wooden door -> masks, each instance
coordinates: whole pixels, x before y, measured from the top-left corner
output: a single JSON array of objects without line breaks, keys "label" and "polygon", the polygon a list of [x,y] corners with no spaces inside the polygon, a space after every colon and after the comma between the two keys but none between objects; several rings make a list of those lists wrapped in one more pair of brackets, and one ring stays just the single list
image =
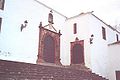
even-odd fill
[{"label": "wooden door", "polygon": [[72,42],[71,45],[71,64],[83,64],[84,62],[84,45],[82,41],[78,41],[76,42]]},{"label": "wooden door", "polygon": [[55,56],[55,44],[54,39],[50,36],[46,36],[44,40],[44,44],[43,53],[43,58],[45,62],[54,63],[55,59],[54,60]]}]

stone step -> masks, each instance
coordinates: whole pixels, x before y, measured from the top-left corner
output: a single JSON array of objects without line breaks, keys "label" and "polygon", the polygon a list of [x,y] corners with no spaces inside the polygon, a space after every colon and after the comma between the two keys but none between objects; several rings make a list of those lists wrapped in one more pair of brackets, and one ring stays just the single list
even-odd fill
[{"label": "stone step", "polygon": [[49,65],[34,64],[19,62],[10,61],[0,60],[0,80],[108,80],[104,78],[93,73],[91,73],[91,71],[85,69],[87,68],[81,69],[75,68],[71,67],[73,68],[66,66],[68,67],[62,66],[53,65],[53,66],[49,64]]}]

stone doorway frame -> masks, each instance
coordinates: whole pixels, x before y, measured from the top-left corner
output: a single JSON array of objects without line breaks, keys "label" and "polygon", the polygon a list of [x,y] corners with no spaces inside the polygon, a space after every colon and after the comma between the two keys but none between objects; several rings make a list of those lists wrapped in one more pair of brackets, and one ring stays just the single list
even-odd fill
[{"label": "stone doorway frame", "polygon": [[73,53],[74,55],[73,51],[73,47],[76,45],[81,45],[83,48],[83,63],[79,64],[82,65],[86,64],[85,63],[84,56],[84,40],[77,40],[77,39],[69,44],[71,45],[70,49],[71,60],[71,64],[69,65],[80,65],[78,64],[74,64],[73,59]]},{"label": "stone doorway frame", "polygon": [[40,28],[39,26],[39,40],[38,49],[37,62],[36,60],[37,64],[44,63],[48,63],[44,61],[43,57],[43,53],[44,43],[43,45],[44,41],[44,38],[49,35],[50,36],[54,39],[55,43],[54,47],[55,45],[55,57],[54,61],[55,59],[54,64],[61,65],[60,59],[61,61],[60,56],[60,38],[61,34],[59,31],[58,33],[45,28],[41,26]]}]

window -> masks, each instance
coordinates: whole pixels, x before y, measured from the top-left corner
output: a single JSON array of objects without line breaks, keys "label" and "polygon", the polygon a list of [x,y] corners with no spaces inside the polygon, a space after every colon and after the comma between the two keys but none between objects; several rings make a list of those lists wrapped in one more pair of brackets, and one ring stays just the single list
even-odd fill
[{"label": "window", "polygon": [[116,80],[120,80],[120,71],[116,71]]},{"label": "window", "polygon": [[73,31],[75,35],[77,32],[77,23],[74,23],[73,26]]},{"label": "window", "polygon": [[51,10],[48,16],[48,22],[52,24],[54,24],[53,21],[53,17],[52,10]]},{"label": "window", "polygon": [[106,31],[104,27],[102,27],[102,36],[105,41],[106,39]]},{"label": "window", "polygon": [[0,9],[3,10],[4,10],[4,6],[5,0],[0,0]]},{"label": "window", "polygon": [[116,36],[117,41],[119,41],[119,37],[117,33]]},{"label": "window", "polygon": [[0,18],[0,33],[1,31],[1,30],[2,18]]}]

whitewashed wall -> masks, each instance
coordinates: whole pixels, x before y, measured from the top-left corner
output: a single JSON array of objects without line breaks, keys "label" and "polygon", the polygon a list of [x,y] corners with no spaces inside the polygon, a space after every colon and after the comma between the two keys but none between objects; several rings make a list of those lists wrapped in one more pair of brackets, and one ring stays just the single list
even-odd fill
[{"label": "whitewashed wall", "polygon": [[[1,53],[0,55],[0,59],[10,60],[19,61],[25,62],[36,63],[38,51],[38,41],[39,29],[38,27],[41,20],[43,22],[43,26],[48,24],[48,13],[49,13],[51,9],[47,8],[44,6],[38,3],[34,0],[6,0],[5,3],[5,8],[2,14],[0,14],[0,17],[1,15],[3,19],[2,24],[2,29],[0,35],[0,49]],[[58,30],[60,29],[61,30],[65,21],[65,17],[57,13],[53,10],[54,22],[56,24],[52,25]],[[21,25],[26,19],[28,22],[28,24],[26,28],[25,27],[21,33],[20,29]],[[2,54],[5,53],[3,54],[9,53],[8,52],[12,54],[6,56]]]},{"label": "whitewashed wall", "polygon": [[91,14],[88,18],[89,20],[88,25],[90,28],[91,32],[94,36],[93,40],[93,44],[91,46],[91,60],[92,68],[92,72],[96,73],[105,77],[107,77],[107,72],[106,69],[107,71],[108,60],[107,55],[108,57],[107,48],[107,40],[104,40],[102,37],[102,25],[106,30],[106,39],[108,39],[107,36],[107,31],[108,27],[103,23],[96,18],[92,15]]},{"label": "whitewashed wall", "polygon": [[[110,28],[109,27],[109,26],[104,23],[94,16],[93,17],[92,13],[89,12],[81,15],[79,15],[70,19],[66,20],[65,27],[67,27],[67,30],[64,30],[65,34],[64,38],[63,37],[65,45],[66,48],[62,49],[65,56],[66,62],[64,61],[66,63],[70,63],[70,46],[70,42],[74,41],[77,36],[80,39],[78,40],[83,40],[85,41],[84,50],[85,60],[85,64],[88,68],[92,69],[92,72],[100,75],[107,78],[109,77],[108,72],[109,74],[109,70],[108,68],[109,64],[109,60],[108,55],[109,57],[108,48],[108,44],[114,42],[116,42],[116,34],[118,34],[120,38],[120,34],[118,33],[114,30]],[[103,26],[106,30],[106,39],[105,41],[102,37],[102,28]],[[77,34],[73,34],[73,24],[76,23],[77,23],[77,29],[78,33]],[[94,35],[93,40],[93,44],[89,44],[89,39],[92,34]],[[66,36],[67,38],[66,40],[65,38]],[[70,35],[70,37],[67,36]],[[69,57],[67,57],[68,55]]]},{"label": "whitewashed wall", "polygon": [[[79,40],[84,40],[84,47],[85,65],[89,68],[94,72],[108,78],[113,74],[115,74],[112,72],[116,69],[119,69],[117,64],[114,64],[117,66],[113,67],[110,67],[111,64],[113,64],[113,61],[109,61],[112,57],[113,59],[118,56],[111,53],[115,51],[112,47],[108,48],[108,44],[112,43],[116,41],[116,34],[118,34],[120,38],[120,34],[110,28],[102,22],[96,18],[90,13],[83,14],[72,18],[67,19],[63,16],[57,13],[53,10],[54,20],[55,25],[53,25],[57,30],[61,30],[62,35],[61,38],[61,60],[62,64],[67,65],[71,64],[70,63],[70,42],[72,42],[76,40],[74,39],[78,36]],[[48,24],[48,14],[51,9],[44,6],[38,3],[34,0],[6,0],[5,5],[5,7],[4,11],[0,10],[0,16],[3,19],[2,24],[0,36],[0,59],[19,61],[25,62],[36,63],[38,51],[38,39],[39,31],[38,27],[41,20],[42,21],[44,25]],[[21,33],[20,29],[21,25],[26,19],[28,22],[28,24],[26,28],[25,27]],[[106,30],[106,40],[102,40],[102,25]],[[77,34],[73,34],[73,24],[77,22]],[[93,40],[93,44],[90,44],[89,41],[90,37],[92,34],[94,35]],[[115,46],[117,47],[116,49],[120,46]],[[111,73],[110,71],[109,69],[111,69]],[[118,62],[117,59],[116,62]]]},{"label": "whitewashed wall", "polygon": [[[66,47],[65,50],[66,48],[69,49],[63,52],[64,54],[66,53],[65,59],[67,55],[68,56],[66,62],[67,60],[70,64],[70,42],[75,41],[75,38],[77,37],[80,39],[78,40],[83,40],[85,41],[84,46],[85,63],[85,65],[89,68],[91,68],[94,73],[99,73],[97,74],[104,75],[105,77],[106,73],[106,68],[107,64],[106,64],[108,60],[107,60],[106,56],[107,58],[107,41],[103,40],[102,37],[102,31],[101,33],[102,29],[101,26],[105,26],[106,29],[106,25],[101,22],[97,19],[90,14],[92,13],[87,13],[89,14],[83,14],[79,16],[79,15],[73,18],[67,20],[66,23],[66,27],[68,28],[67,31],[63,31],[67,33],[66,35],[67,38],[64,42],[66,43]],[[73,34],[73,24],[76,23],[77,23],[77,32],[78,30],[77,34]],[[93,34],[94,35],[93,40],[93,44],[90,44],[89,42],[90,36]],[[67,37],[69,34],[70,36],[71,37]]]},{"label": "whitewashed wall", "polygon": [[[92,15],[89,14],[89,16],[87,16],[88,20],[89,20],[87,24],[87,27],[88,25],[90,29],[90,33],[94,35],[93,42],[93,44],[91,46],[91,58],[92,72],[96,73],[103,76],[104,77],[109,78],[109,74],[108,76],[109,70],[111,68],[107,68],[109,67],[109,60],[108,45],[109,43],[116,42],[117,38],[116,40],[116,34],[118,34],[120,38],[120,34],[116,32],[116,31],[112,29],[108,26],[102,22]],[[106,39],[105,41],[102,37],[102,28],[103,26],[106,30]]]},{"label": "whitewashed wall", "polygon": [[[85,63],[89,68],[90,66],[90,56],[89,51],[90,53],[89,37],[90,37],[89,33],[89,29],[86,25],[86,18],[88,17],[83,17],[84,15],[83,16],[71,18],[66,20],[65,24],[64,28],[65,27],[63,30],[63,34],[62,39],[63,39],[61,44],[63,44],[62,47],[62,53],[64,53],[64,57],[63,61],[64,59],[63,63],[67,65],[71,64],[70,63],[71,58],[70,55],[70,42],[76,41],[75,40],[77,36],[79,40],[84,40],[84,49]],[[73,29],[73,24],[76,23],[77,23],[77,34],[74,34]]]},{"label": "whitewashed wall", "polygon": [[116,80],[116,75],[115,71],[120,71],[120,63],[119,65],[120,61],[120,43],[117,44],[109,45],[109,53],[108,51],[109,55],[109,68],[108,66],[109,70],[109,79],[112,80]]}]

